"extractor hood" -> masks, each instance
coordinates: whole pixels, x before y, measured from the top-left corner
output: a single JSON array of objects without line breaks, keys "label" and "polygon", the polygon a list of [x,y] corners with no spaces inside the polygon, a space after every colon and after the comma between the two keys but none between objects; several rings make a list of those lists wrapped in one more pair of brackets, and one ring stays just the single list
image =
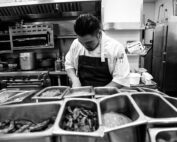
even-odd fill
[{"label": "extractor hood", "polygon": [[13,21],[22,19],[25,20],[43,19],[50,18],[61,18],[72,17],[77,16],[82,13],[92,13],[97,15],[101,15],[98,13],[101,13],[101,0],[76,0],[72,1],[66,0],[16,0],[16,2],[8,2],[0,4],[0,20],[3,21]]}]

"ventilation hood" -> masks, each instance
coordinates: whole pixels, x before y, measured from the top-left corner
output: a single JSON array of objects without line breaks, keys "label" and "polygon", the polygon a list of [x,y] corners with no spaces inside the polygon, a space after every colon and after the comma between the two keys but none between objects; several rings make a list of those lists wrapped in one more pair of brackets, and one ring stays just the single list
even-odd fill
[{"label": "ventilation hood", "polygon": [[27,20],[41,19],[52,18],[60,18],[75,17],[82,13],[92,13],[98,15],[100,15],[101,11],[101,0],[76,0],[72,1],[66,0],[16,0],[16,2],[8,2],[0,4],[0,20],[3,21],[9,21],[22,20],[20,19]]}]

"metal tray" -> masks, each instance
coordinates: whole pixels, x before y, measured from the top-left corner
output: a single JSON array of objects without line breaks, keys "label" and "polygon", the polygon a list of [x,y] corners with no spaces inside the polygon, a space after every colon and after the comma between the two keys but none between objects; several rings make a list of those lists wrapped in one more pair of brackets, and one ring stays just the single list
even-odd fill
[{"label": "metal tray", "polygon": [[[53,86],[45,88],[32,97],[32,99],[35,99],[37,103],[38,102],[42,102],[51,101],[55,101],[63,99],[63,97],[66,92],[69,88],[68,86]],[[49,90],[53,90],[51,89],[59,89],[61,93],[59,96],[53,97],[44,97],[40,96],[43,95],[41,94]]]},{"label": "metal tray", "polygon": [[[124,115],[129,117],[132,121],[132,122],[118,126],[116,126],[113,128],[104,127],[105,137],[101,140],[99,141],[105,141],[109,140],[111,142],[119,142],[117,141],[124,142],[141,142],[145,141],[146,123],[146,121],[143,114],[138,108],[135,104],[131,97],[130,98],[129,93],[120,93],[108,97],[102,98],[100,101],[101,116],[103,117],[104,114],[108,112],[114,112],[124,114]],[[103,126],[105,125],[103,124],[102,124]]]},{"label": "metal tray", "polygon": [[24,92],[25,91],[15,90],[9,90],[3,89],[2,91],[1,89],[0,95],[0,99],[2,99],[1,96],[3,96],[4,93],[8,93],[8,92],[12,94],[8,94],[10,95],[3,101],[1,100],[0,104],[2,104],[9,100],[10,98],[14,97],[14,96]]},{"label": "metal tray", "polygon": [[149,135],[151,142],[176,142],[177,140],[177,128],[152,128],[148,130],[149,134]]},{"label": "metal tray", "polygon": [[143,92],[141,93],[135,93],[131,94],[131,96],[138,106],[145,116],[148,122],[148,126],[151,127],[169,125],[171,124],[172,125],[177,122],[177,118],[176,120],[177,114],[177,109],[172,105],[165,99],[160,95],[156,93]]},{"label": "metal tray", "polygon": [[144,90],[144,92],[148,92],[157,93],[163,96],[168,96],[168,95],[162,92],[157,90],[158,89],[152,89],[144,87],[141,87],[142,90]]},{"label": "metal tray", "polygon": [[31,103],[32,102],[31,98],[34,94],[36,91],[34,90],[30,90],[32,91],[23,91],[23,92],[16,95],[10,98],[4,103],[1,104],[3,105],[7,105],[16,104],[27,103]]},{"label": "metal tray", "polygon": [[[0,109],[0,121],[6,120],[8,119],[12,120],[19,119],[26,119],[30,120],[34,122],[39,122],[52,116],[54,115],[58,116],[57,115],[60,110],[60,109],[62,102],[48,102],[44,103],[37,103],[23,104],[17,105],[1,106]],[[27,133],[23,133],[5,134],[0,136],[0,142],[52,142],[53,138],[52,135],[53,125],[52,127],[44,131],[39,132]]]},{"label": "metal tray", "polygon": [[93,98],[94,96],[94,90],[92,86],[85,86],[83,87],[71,88],[67,90],[64,96],[64,98]]},{"label": "metal tray", "polygon": [[120,93],[121,92],[127,92],[131,93],[140,92],[144,92],[144,90],[139,87],[129,87],[131,88],[127,88],[123,89],[125,88],[121,89],[118,89]]},{"label": "metal tray", "polygon": [[[53,132],[56,137],[56,142],[72,142],[70,141],[77,142],[96,142],[99,137],[103,137],[103,130],[101,124],[100,111],[100,107],[99,109],[97,101],[89,99],[81,98],[67,98],[69,99],[65,99],[62,108],[61,106],[61,110],[57,117],[56,122],[54,126],[54,130]],[[97,130],[93,132],[85,132],[67,131],[62,129],[61,126],[62,122],[67,106],[75,107],[76,106],[80,106],[91,109],[96,110],[98,114],[98,123],[99,125]]]},{"label": "metal tray", "polygon": [[115,87],[95,87],[94,90],[95,94],[94,97],[96,98],[100,98],[108,96],[119,93],[118,89]]},{"label": "metal tray", "polygon": [[177,98],[168,96],[163,97],[173,105],[173,106],[177,108]]}]

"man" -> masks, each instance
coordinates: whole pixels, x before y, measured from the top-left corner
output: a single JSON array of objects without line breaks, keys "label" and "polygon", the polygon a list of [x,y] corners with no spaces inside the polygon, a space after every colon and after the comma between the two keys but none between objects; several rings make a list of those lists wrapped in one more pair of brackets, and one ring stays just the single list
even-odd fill
[{"label": "man", "polygon": [[128,60],[125,51],[124,47],[118,42],[108,37],[101,29],[101,24],[97,18],[90,14],[83,14],[78,17],[74,25],[74,29],[78,37],[78,38],[74,40],[66,56],[65,66],[67,74],[72,82],[72,87],[89,86],[95,86],[93,87],[102,86],[116,87],[120,88],[123,86],[127,86],[127,81],[126,77],[127,77],[130,71]]}]

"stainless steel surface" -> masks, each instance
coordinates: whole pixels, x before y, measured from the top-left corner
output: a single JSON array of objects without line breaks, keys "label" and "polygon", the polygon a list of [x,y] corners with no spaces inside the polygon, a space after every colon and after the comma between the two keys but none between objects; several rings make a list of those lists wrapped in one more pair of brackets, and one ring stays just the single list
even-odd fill
[{"label": "stainless steel surface", "polygon": [[35,53],[33,52],[28,52],[24,53],[20,53],[20,66],[22,70],[31,70],[35,68]]},{"label": "stainless steel surface", "polygon": [[[125,142],[143,142],[145,139],[145,135],[146,129],[145,131],[146,121],[143,114],[142,113],[138,108],[135,103],[130,96],[129,93],[120,93],[108,97],[102,98],[100,101],[101,116],[108,112],[112,112],[119,113],[123,114],[128,117],[133,121],[124,125],[116,126],[113,128],[109,128],[105,127],[104,130],[104,132],[109,136],[104,137],[101,141],[108,141],[105,139],[109,139],[110,142],[118,142],[116,141]],[[103,126],[105,125],[103,124],[102,124]]]},{"label": "stainless steel surface", "polygon": [[138,106],[143,113],[145,115],[148,122],[148,126],[150,127],[154,125],[159,126],[164,125],[175,124],[177,121],[176,116],[177,118],[177,109],[172,105],[165,99],[160,95],[156,93],[143,92],[141,93],[132,93],[132,95],[131,96]]},{"label": "stainless steel surface", "polygon": [[[68,98],[67,100],[66,98],[61,108],[61,110],[58,115],[56,121],[54,125],[54,130],[53,132],[56,137],[57,141],[58,142],[72,142],[70,141],[77,142],[95,142],[99,139],[97,138],[103,137],[103,130],[101,124],[100,111],[100,107],[99,109],[97,101],[88,99],[74,98]],[[97,130],[93,132],[85,132],[67,131],[62,129],[61,126],[62,121],[64,117],[65,109],[66,111],[67,106],[76,107],[82,107],[94,110],[97,112],[98,116],[98,122],[99,126]]]},{"label": "stainless steel surface", "polygon": [[[63,97],[66,93],[69,88],[68,86],[53,86],[45,88],[32,97],[32,99],[36,100],[36,102],[52,101],[55,101],[63,99]],[[40,96],[45,92],[53,89],[59,89],[61,93],[59,96],[51,97],[46,97]]]},{"label": "stainless steel surface", "polygon": [[[54,115],[57,115],[60,110],[61,104],[63,103],[59,102],[55,102],[51,103],[38,103],[14,105],[6,106],[1,106],[0,109],[0,121],[2,121],[8,119],[12,120],[19,119],[25,119],[30,120],[34,122],[39,122],[50,117]],[[2,142],[52,142],[52,133],[53,125],[52,127],[44,131],[38,132],[29,133],[25,133],[7,134],[1,135],[0,140]]]},{"label": "stainless steel surface", "polygon": [[144,92],[144,90],[139,87],[131,87],[129,88],[124,88],[126,89],[122,88],[124,89],[119,89],[119,92]]},{"label": "stainless steel surface", "polygon": [[108,96],[119,93],[118,89],[115,87],[95,87],[94,89],[95,95],[94,96],[95,98],[99,98],[103,97]]},{"label": "stainless steel surface", "polygon": [[177,128],[152,128],[148,130],[151,142],[176,142],[177,140]]},{"label": "stainless steel surface", "polygon": [[71,88],[67,90],[67,91],[64,96],[64,98],[80,98],[78,97],[85,98],[92,98],[94,95],[94,91],[93,87],[89,86],[85,86],[83,87]]},{"label": "stainless steel surface", "polygon": [[176,58],[177,50],[176,46],[177,42],[177,35],[175,31],[177,30],[177,21],[176,17],[170,17],[168,21],[168,23],[162,24],[157,25],[155,29],[154,35],[153,52],[153,60],[152,75],[153,75],[155,80],[159,85],[160,89],[167,92],[172,91],[177,91],[177,86],[176,88],[177,80],[177,75],[176,77],[177,67],[175,66],[177,63]]},{"label": "stainless steel surface", "polygon": [[146,92],[158,93],[159,94],[163,96],[167,96],[168,95],[156,89],[152,89],[144,87],[142,87],[140,88]]},{"label": "stainless steel surface", "polygon": [[163,97],[170,102],[173,106],[177,108],[177,98],[168,96]]}]

